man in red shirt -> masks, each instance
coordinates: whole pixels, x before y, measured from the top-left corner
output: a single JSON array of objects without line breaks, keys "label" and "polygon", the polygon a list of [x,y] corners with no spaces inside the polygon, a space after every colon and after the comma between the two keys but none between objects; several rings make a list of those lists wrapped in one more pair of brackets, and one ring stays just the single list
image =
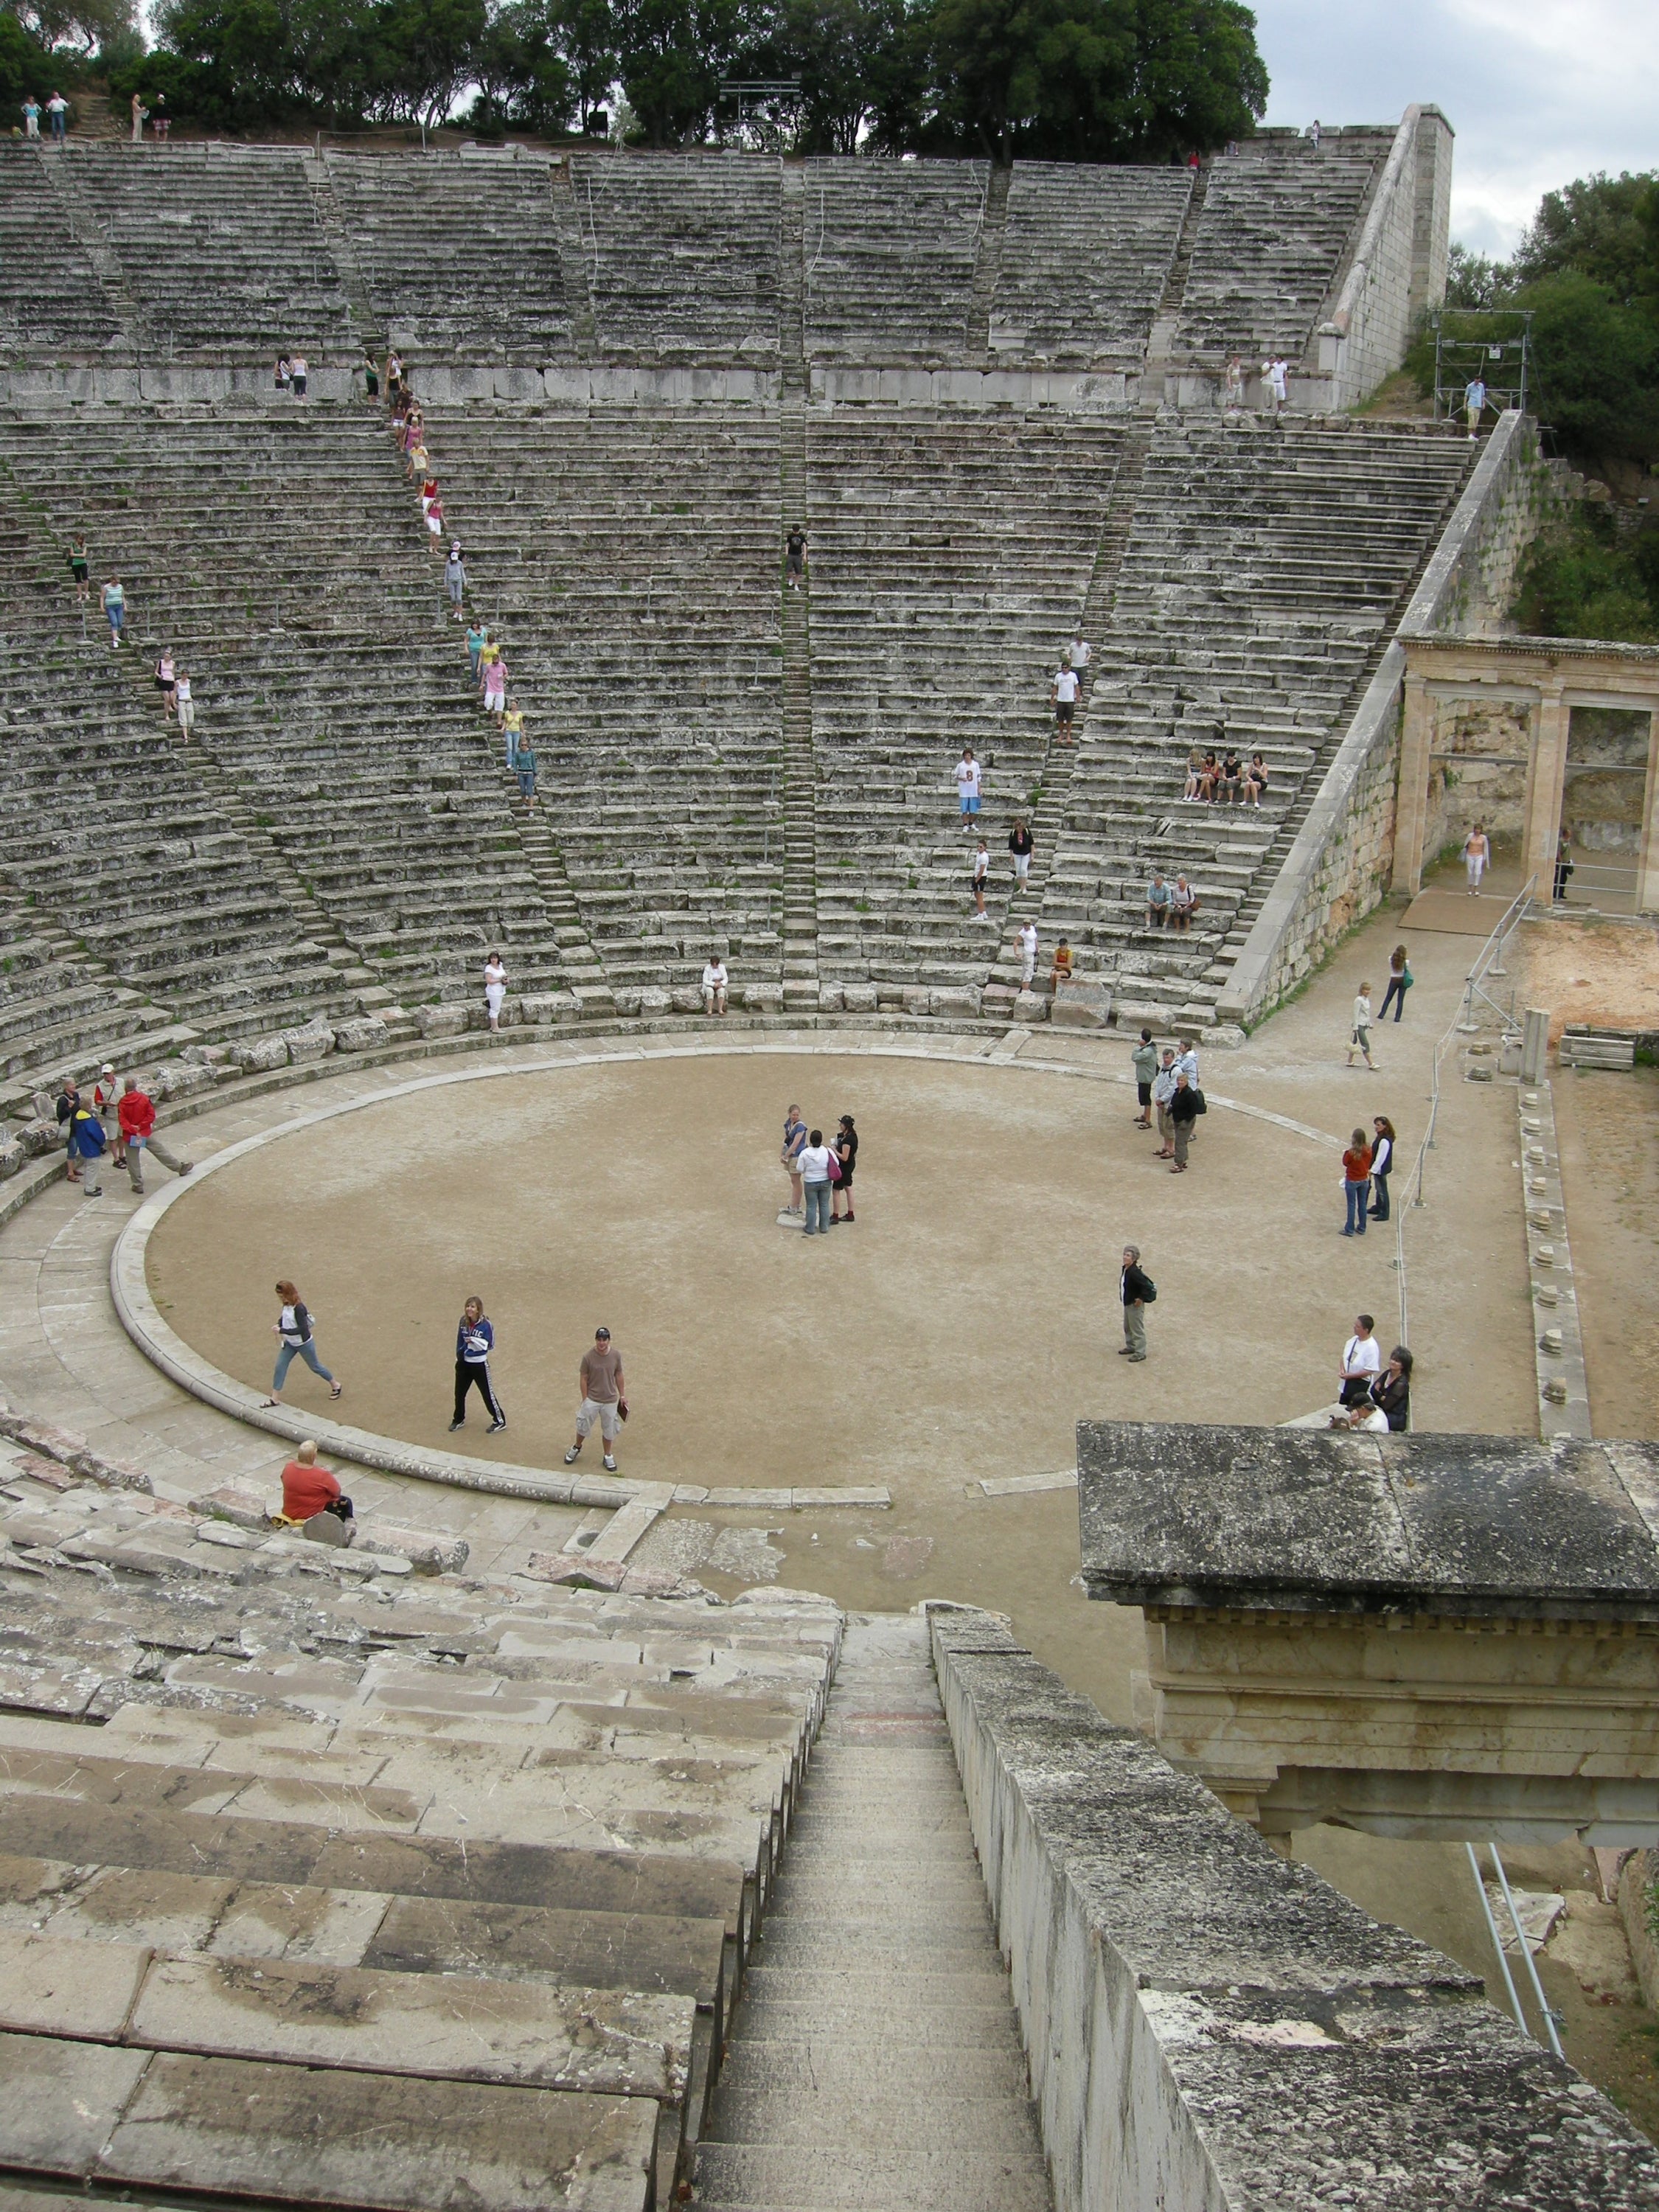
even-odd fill
[{"label": "man in red shirt", "polygon": [[178,1158],[154,1136],[155,1116],[154,1104],[135,1078],[125,1079],[118,1114],[121,1138],[126,1148],[126,1162],[132,1189],[140,1198],[144,1194],[143,1161],[147,1152],[182,1178],[192,1171],[193,1163]]},{"label": "man in red shirt", "polygon": [[344,1522],[355,1520],[351,1500],[342,1494],[340,1484],[335,1475],[316,1465],[317,1443],[308,1439],[299,1444],[295,1459],[287,1463],[282,1472],[283,1498],[282,1518],[290,1522],[301,1523],[323,1512],[330,1512]]}]

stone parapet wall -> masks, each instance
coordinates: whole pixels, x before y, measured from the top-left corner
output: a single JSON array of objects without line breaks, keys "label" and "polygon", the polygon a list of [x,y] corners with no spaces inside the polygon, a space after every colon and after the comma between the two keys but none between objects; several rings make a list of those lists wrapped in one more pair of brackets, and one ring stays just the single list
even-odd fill
[{"label": "stone parapet wall", "polygon": [[1113,1725],[1018,1645],[996,1616],[942,1607],[931,1613],[935,1667],[1000,1942],[1010,1966],[1059,2212],[1294,2212],[1337,2205],[1449,2207],[1476,2203],[1650,2205],[1659,2185],[1659,2155],[1607,2100],[1485,2002],[1478,1978],[1402,1931],[1373,1921],[1305,1867],[1285,1861],[1133,1732]]},{"label": "stone parapet wall", "polygon": [[1414,106],[1407,111],[1378,182],[1330,319],[1322,325],[1316,337],[1320,368],[1331,377],[1329,404],[1350,405],[1370,391],[1399,365],[1409,340],[1418,197],[1417,133],[1420,110]]},{"label": "stone parapet wall", "polygon": [[[1249,1026],[1267,1014],[1387,893],[1392,872],[1406,652],[1397,641],[1388,647],[1217,1006],[1217,1020]],[[1493,433],[1401,623],[1399,637],[1472,629],[1491,633],[1502,621],[1522,555],[1559,496],[1553,478],[1540,458],[1534,422],[1510,411]]]}]

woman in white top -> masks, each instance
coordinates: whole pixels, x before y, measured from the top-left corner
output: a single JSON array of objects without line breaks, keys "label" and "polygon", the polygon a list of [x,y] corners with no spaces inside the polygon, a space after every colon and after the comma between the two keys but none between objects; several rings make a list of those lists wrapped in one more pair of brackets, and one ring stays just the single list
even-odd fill
[{"label": "woman in white top", "polygon": [[1360,1053],[1367,1067],[1375,1071],[1376,1065],[1371,1055],[1370,1040],[1372,1015],[1370,982],[1363,981],[1352,1007],[1351,1037],[1347,1054],[1347,1066],[1353,1066],[1355,1052]]},{"label": "woman in white top", "polygon": [[975,919],[983,921],[989,921],[985,908],[985,891],[989,866],[989,857],[985,838],[980,837],[973,860],[970,888],[975,904]]},{"label": "woman in white top", "polygon": [[724,962],[715,954],[706,964],[702,976],[702,988],[706,1013],[711,1017],[726,1015],[728,975]]},{"label": "woman in white top", "polygon": [[492,950],[488,955],[483,973],[489,1030],[495,1031],[499,1029],[499,1020],[504,1001],[507,978],[507,971],[498,952]]},{"label": "woman in white top", "polygon": [[1481,879],[1491,859],[1491,848],[1482,823],[1477,821],[1466,841],[1463,849],[1470,896],[1479,896]]},{"label": "woman in white top", "polygon": [[194,717],[194,705],[190,678],[186,671],[180,669],[176,675],[175,702],[178,723],[182,734],[188,738],[193,727]]},{"label": "woman in white top", "polygon": [[811,1130],[808,1143],[799,1157],[798,1168],[804,1188],[805,1211],[805,1234],[827,1233],[830,1222],[831,1170],[832,1149],[825,1145],[821,1129]]}]

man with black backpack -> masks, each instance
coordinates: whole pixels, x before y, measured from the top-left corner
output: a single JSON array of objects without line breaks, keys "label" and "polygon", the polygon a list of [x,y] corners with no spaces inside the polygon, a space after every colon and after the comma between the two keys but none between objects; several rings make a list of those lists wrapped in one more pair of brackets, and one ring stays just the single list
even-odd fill
[{"label": "man with black backpack", "polygon": [[1143,1363],[1147,1357],[1145,1323],[1145,1307],[1157,1299],[1156,1285],[1140,1267],[1140,1250],[1137,1246],[1127,1245],[1123,1249],[1121,1286],[1125,1341],[1119,1354]]}]

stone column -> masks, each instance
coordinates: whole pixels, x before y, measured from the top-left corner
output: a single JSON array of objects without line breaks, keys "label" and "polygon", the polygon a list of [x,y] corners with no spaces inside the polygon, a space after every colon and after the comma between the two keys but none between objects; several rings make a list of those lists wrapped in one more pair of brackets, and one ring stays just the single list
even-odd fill
[{"label": "stone column", "polygon": [[1644,793],[1644,811],[1638,862],[1637,906],[1638,911],[1659,912],[1659,711],[1650,710],[1649,760]]},{"label": "stone column", "polygon": [[1402,722],[1391,890],[1396,896],[1413,897],[1421,888],[1434,708],[1422,676],[1408,672],[1403,684]]},{"label": "stone column", "polygon": [[1559,828],[1570,716],[1559,678],[1541,691],[1536,714],[1527,788],[1522,860],[1522,876],[1536,872],[1540,879],[1540,893],[1547,900]]}]

